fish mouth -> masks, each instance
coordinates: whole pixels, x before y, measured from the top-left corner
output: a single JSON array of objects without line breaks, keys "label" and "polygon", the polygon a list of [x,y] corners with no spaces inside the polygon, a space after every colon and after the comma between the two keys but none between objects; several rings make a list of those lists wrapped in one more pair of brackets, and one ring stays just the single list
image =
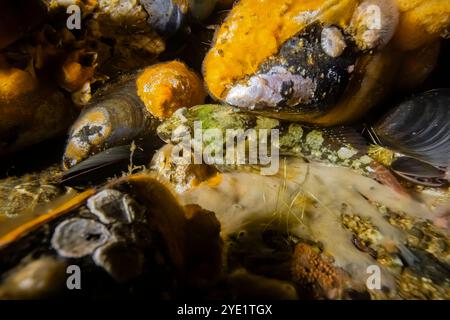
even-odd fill
[{"label": "fish mouth", "polygon": [[190,129],[186,124],[187,120],[185,114],[188,108],[183,108],[174,112],[174,114],[168,119],[163,122],[157,127],[156,132],[159,138],[166,143],[178,143],[182,141],[186,136],[190,134]]}]

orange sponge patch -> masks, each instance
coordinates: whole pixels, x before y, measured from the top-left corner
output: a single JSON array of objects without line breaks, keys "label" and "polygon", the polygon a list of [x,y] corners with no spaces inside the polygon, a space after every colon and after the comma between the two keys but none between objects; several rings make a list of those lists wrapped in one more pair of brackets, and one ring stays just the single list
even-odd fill
[{"label": "orange sponge patch", "polygon": [[165,119],[171,116],[177,110],[184,107],[190,107],[204,103],[206,95],[202,80],[183,63],[176,61],[159,64],[146,68],[136,80],[137,89],[137,93],[150,113],[154,116],[160,119]]}]

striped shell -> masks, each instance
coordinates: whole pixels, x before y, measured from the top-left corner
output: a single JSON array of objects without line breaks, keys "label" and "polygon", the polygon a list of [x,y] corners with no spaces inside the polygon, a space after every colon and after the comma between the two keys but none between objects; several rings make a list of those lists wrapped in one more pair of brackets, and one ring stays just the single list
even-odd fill
[{"label": "striped shell", "polygon": [[381,143],[392,149],[405,155],[428,163],[440,168],[448,168],[450,163],[450,89],[437,89],[425,93],[418,96],[399,105],[386,115],[374,128],[374,130]]}]

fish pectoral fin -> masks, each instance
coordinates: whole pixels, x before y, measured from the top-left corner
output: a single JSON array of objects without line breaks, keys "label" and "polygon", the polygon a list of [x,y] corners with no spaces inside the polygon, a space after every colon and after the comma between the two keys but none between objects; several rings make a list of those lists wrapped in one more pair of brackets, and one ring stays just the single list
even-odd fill
[{"label": "fish pectoral fin", "polygon": [[400,157],[393,162],[391,166],[392,171],[399,176],[405,179],[414,183],[426,186],[435,187],[441,187],[446,185],[450,182],[445,179],[445,171],[430,164],[410,157]]}]

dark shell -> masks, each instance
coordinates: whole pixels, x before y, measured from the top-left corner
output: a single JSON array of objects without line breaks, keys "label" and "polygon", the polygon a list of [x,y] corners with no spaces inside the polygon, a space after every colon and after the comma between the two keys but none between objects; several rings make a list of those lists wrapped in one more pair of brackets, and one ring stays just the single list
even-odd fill
[{"label": "dark shell", "polygon": [[[136,83],[132,75],[123,77],[112,85],[106,88],[101,92],[97,96],[84,110],[72,127],[70,131],[67,147],[63,159],[64,168],[70,168],[84,160],[90,156],[101,152],[115,146],[125,145],[130,144],[133,140],[143,136],[155,129],[157,121],[148,115],[142,102],[137,95]],[[85,120],[96,114],[102,114],[105,120],[95,122]],[[76,157],[68,152],[70,148],[77,150]],[[111,131],[106,135],[104,131]]]},{"label": "dark shell", "polygon": [[[226,102],[234,106],[266,110],[270,109],[306,113],[314,113],[321,114],[325,112],[339,100],[348,84],[352,68],[355,64],[357,56],[357,49],[349,38],[345,36],[343,31],[334,26],[322,26],[318,24],[314,24],[292,38],[282,45],[278,54],[261,65],[258,72],[247,82],[245,90],[232,88],[227,97]],[[282,97],[275,103],[272,98],[278,94]],[[326,37],[325,35],[334,32],[335,36]]]},{"label": "dark shell", "polygon": [[137,168],[148,165],[153,155],[154,151],[160,148],[163,143],[156,137],[146,137],[135,141],[134,148],[133,143],[110,148],[104,151],[94,155],[65,171],[59,182],[60,185],[69,186],[92,185],[101,185],[110,178],[118,175],[129,170],[131,164]]},{"label": "dark shell", "polygon": [[[261,72],[266,73],[273,67],[277,65],[282,65],[289,69],[295,70],[295,73],[300,74],[305,77],[313,79],[318,83],[309,103],[301,102],[302,107],[323,108],[337,102],[347,85],[350,77],[349,68],[356,62],[356,54],[349,45],[339,56],[331,56],[326,53],[322,45],[322,32],[325,28],[318,25],[314,25],[305,30],[299,35],[292,38],[282,46],[278,55],[262,65]],[[292,88],[287,83],[283,91],[286,101],[292,98]],[[351,44],[348,38],[346,43]]]},{"label": "dark shell", "polygon": [[[0,249],[0,291],[3,290],[7,298],[10,294],[15,298],[22,298],[14,296],[18,290],[14,288],[6,287],[7,280],[31,262],[49,258],[62,262],[66,265],[77,265],[81,271],[82,290],[68,290],[65,286],[66,277],[61,278],[62,282],[45,282],[44,285],[50,292],[52,287],[59,288],[54,294],[66,296],[96,296],[107,297],[111,294],[124,297],[133,288],[136,295],[144,293],[157,298],[163,291],[170,290],[169,286],[174,275],[171,261],[160,233],[149,223],[147,213],[142,205],[129,197],[125,190],[106,189],[88,199],[88,203],[80,203],[79,207],[43,225]],[[125,216],[133,210],[132,220],[122,221],[118,215]],[[144,290],[137,280],[147,283],[149,290]],[[94,208],[90,204],[96,200],[103,202]],[[104,219],[104,217],[113,217],[114,223]],[[163,263],[154,260],[157,255],[160,259]],[[114,193],[115,197],[108,197],[109,193]],[[117,207],[116,202],[121,202],[122,206]],[[127,283],[125,287],[118,285]],[[148,269],[143,269],[144,263]],[[37,298],[43,298],[38,294]]]},{"label": "dark shell", "polygon": [[407,157],[400,157],[394,161],[391,165],[391,169],[399,176],[409,181],[417,184],[422,185],[433,187],[442,187],[448,185],[448,181],[447,181],[445,176],[446,172],[425,162],[413,158]]},{"label": "dark shell", "polygon": [[[195,285],[212,281],[220,274],[222,241],[220,237],[220,225],[213,213],[194,206],[182,206],[165,185],[150,176],[136,175],[114,181],[98,191],[92,189],[69,200],[26,224],[0,235],[0,298],[42,298],[47,296],[70,297],[78,296],[95,298],[124,297],[169,298],[178,295],[178,284]],[[65,286],[67,276],[65,270],[70,265],[78,267],[81,272],[82,290],[71,290]],[[64,276],[56,278],[48,276],[47,269],[58,267]],[[31,283],[29,290],[21,290],[20,281]],[[205,238],[209,239],[208,243],[203,243]]]},{"label": "dark shell", "polygon": [[147,12],[149,16],[148,21],[152,28],[162,35],[167,36],[173,36],[186,24],[187,16],[186,14],[176,1],[170,0],[141,0],[140,2]]},{"label": "dark shell", "polygon": [[375,133],[382,144],[398,152],[441,168],[448,168],[450,163],[450,89],[437,89],[420,95],[401,104],[388,113],[374,128]]}]

